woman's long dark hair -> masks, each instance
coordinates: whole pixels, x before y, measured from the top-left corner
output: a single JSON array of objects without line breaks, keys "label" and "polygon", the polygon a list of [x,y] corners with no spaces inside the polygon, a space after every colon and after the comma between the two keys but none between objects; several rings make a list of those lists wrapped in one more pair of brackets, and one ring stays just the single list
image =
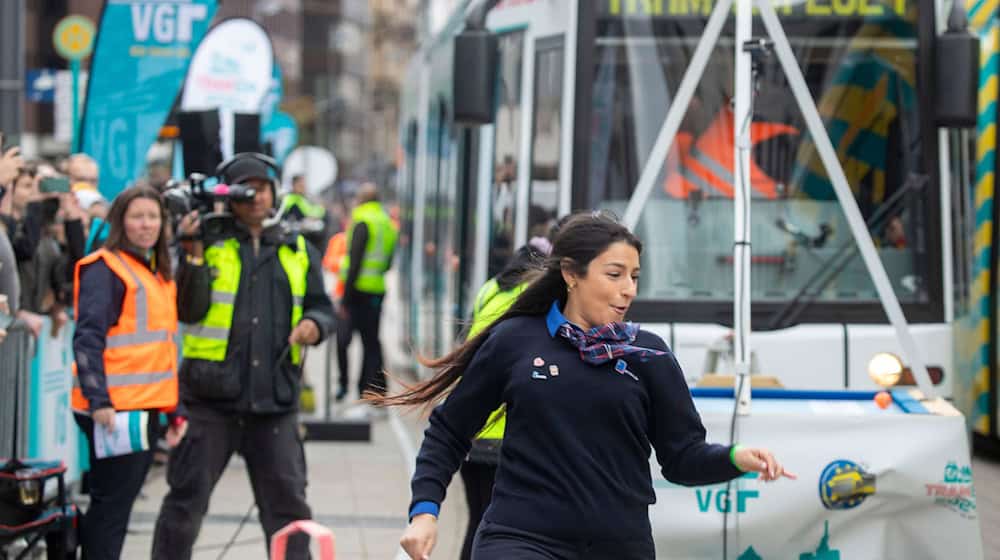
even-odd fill
[{"label": "woman's long dark hair", "polygon": [[516,251],[512,259],[495,278],[500,292],[504,292],[512,289],[526,280],[533,273],[544,269],[546,255],[529,245],[524,245]]},{"label": "woman's long dark hair", "polygon": [[590,262],[615,242],[625,242],[641,253],[642,245],[638,238],[608,212],[586,212],[572,215],[561,227],[554,241],[552,253],[545,262],[543,271],[515,301],[509,309],[488,327],[444,356],[434,359],[416,356],[421,364],[436,371],[435,375],[427,381],[406,388],[402,393],[392,396],[366,395],[367,401],[378,406],[419,405],[433,405],[442,399],[458,381],[478,350],[497,324],[513,317],[546,315],[555,299],[564,307],[567,299],[567,287],[562,273],[564,269],[578,276],[585,276]]},{"label": "woman's long dark hair", "polygon": [[133,247],[128,241],[125,233],[124,222],[125,213],[133,201],[141,198],[155,201],[160,209],[161,221],[161,227],[156,244],[153,249],[155,260],[155,270],[168,281],[173,279],[171,262],[168,247],[168,235],[169,219],[160,194],[150,186],[133,186],[121,192],[114,200],[108,213],[106,220],[110,228],[107,240],[104,244],[104,248],[111,250],[121,250]]}]

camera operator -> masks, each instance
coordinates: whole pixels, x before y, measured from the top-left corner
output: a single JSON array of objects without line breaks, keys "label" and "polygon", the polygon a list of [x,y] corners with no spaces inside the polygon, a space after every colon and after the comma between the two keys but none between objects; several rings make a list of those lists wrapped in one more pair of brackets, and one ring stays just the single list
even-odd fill
[{"label": "camera operator", "polygon": [[[178,316],[186,324],[179,378],[182,412],[189,424],[186,436],[172,452],[166,476],[171,489],[163,501],[155,530],[152,557],[158,559],[190,558],[212,491],[234,451],[244,456],[267,541],[289,522],[312,517],[306,501],[306,463],[297,423],[303,345],[318,345],[333,329],[333,309],[324,289],[319,256],[300,235],[289,235],[266,221],[274,210],[275,184],[269,173],[270,164],[256,154],[243,153],[221,166],[219,179],[233,192],[248,186],[255,193],[251,201],[242,196],[228,199],[232,219],[200,217],[195,210],[182,218],[178,228],[182,250],[178,280]],[[304,537],[290,542],[289,558],[308,558],[308,541]]]}]

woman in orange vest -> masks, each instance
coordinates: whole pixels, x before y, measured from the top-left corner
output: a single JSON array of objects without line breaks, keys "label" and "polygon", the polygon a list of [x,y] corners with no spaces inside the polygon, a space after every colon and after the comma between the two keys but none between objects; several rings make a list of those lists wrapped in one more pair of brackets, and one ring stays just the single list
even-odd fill
[{"label": "woman in orange vest", "polygon": [[[74,306],[77,312],[77,326],[73,341],[74,356],[72,402],[75,418],[90,443],[90,469],[89,482],[91,502],[81,528],[81,542],[86,559],[119,559],[132,506],[140,491],[153,459],[150,447],[160,433],[159,412],[173,412],[178,403],[177,350],[174,340],[177,329],[176,292],[167,245],[165,212],[158,192],[148,187],[133,187],[122,192],[114,201],[108,215],[110,231],[105,247],[78,261],[75,271]],[[168,443],[177,444],[187,425],[178,423],[167,430]]]}]

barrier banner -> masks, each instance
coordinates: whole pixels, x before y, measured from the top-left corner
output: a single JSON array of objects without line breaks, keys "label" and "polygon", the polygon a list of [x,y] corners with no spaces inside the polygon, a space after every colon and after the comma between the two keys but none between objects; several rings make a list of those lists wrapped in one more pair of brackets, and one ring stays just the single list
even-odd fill
[{"label": "barrier banner", "polygon": [[51,320],[45,316],[41,333],[36,342],[36,352],[31,364],[31,372],[28,395],[27,457],[35,459],[64,462],[67,468],[65,479],[69,483],[79,479],[81,467],[80,454],[80,432],[73,417],[70,398],[72,383],[71,369],[73,360],[72,344],[73,322],[68,323],[60,331],[57,337],[51,337]]},{"label": "barrier banner", "polygon": [[[903,412],[894,406],[882,411],[869,400],[783,400],[770,402],[754,397],[752,415],[739,417],[736,441],[748,446],[768,448],[798,479],[764,483],[753,473],[733,482],[727,493],[727,484],[686,488],[665,481],[654,456],[650,461],[658,501],[649,509],[659,558],[714,559],[723,558],[723,517],[726,512],[728,560],[838,560],[982,558],[981,537],[965,422],[963,416]],[[728,443],[732,405],[731,399],[695,398],[711,442]]]}]

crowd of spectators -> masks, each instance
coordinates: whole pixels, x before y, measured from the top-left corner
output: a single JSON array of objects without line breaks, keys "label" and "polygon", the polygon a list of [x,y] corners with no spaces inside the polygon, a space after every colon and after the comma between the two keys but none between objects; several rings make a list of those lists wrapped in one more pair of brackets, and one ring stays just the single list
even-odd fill
[{"label": "crowd of spectators", "polygon": [[73,294],[73,272],[77,261],[98,246],[103,236],[101,230],[109,205],[97,189],[99,168],[95,161],[85,154],[76,154],[57,162],[41,160],[29,161],[22,157],[19,147],[7,147],[0,155],[0,343],[7,336],[6,328],[15,320],[23,322],[35,337],[41,336],[45,316],[51,318],[51,336],[55,338],[71,318]]}]

